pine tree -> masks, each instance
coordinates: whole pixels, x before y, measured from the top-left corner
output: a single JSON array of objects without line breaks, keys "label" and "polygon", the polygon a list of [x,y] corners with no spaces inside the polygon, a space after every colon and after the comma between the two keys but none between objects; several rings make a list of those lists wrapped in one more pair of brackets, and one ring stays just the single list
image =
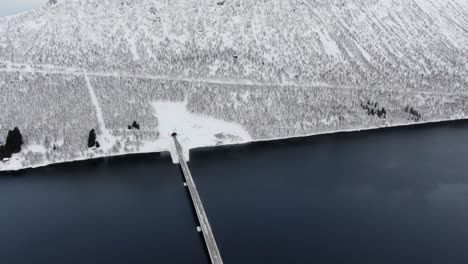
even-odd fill
[{"label": "pine tree", "polygon": [[92,148],[96,146],[96,134],[94,129],[92,129],[89,134],[88,141],[88,148]]},{"label": "pine tree", "polygon": [[11,154],[19,153],[21,150],[21,146],[24,144],[21,133],[17,127],[16,126],[13,130],[9,130],[7,136],[4,146],[0,146],[0,159],[9,158],[13,155]]},{"label": "pine tree", "polygon": [[132,127],[139,130],[140,129],[140,125],[135,121],[133,121]]},{"label": "pine tree", "polygon": [[7,158],[5,151],[5,147],[2,145],[0,145],[0,161],[4,159],[5,158]]},{"label": "pine tree", "polygon": [[15,153],[19,153],[21,150],[21,146],[23,145],[23,141],[22,136],[18,128],[16,126],[12,132],[11,129],[8,133],[6,140],[5,147],[6,151],[12,154]]}]

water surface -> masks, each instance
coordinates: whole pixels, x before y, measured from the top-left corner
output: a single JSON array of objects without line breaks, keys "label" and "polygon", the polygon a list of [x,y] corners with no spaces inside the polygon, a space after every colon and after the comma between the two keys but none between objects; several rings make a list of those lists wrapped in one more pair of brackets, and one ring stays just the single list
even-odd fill
[{"label": "water surface", "polygon": [[[307,138],[196,150],[191,152],[190,168],[197,185],[225,263],[468,263],[468,122],[453,122],[433,125],[321,136]],[[166,157],[150,154],[73,163],[26,171],[14,176],[3,174],[0,180],[0,263],[209,263],[200,235],[195,232],[196,221],[178,168]]]},{"label": "water surface", "polygon": [[177,167],[173,165],[168,157],[162,158],[157,154],[140,155],[73,163],[26,171],[13,177],[0,177],[0,263],[78,263],[206,263],[205,250],[194,223],[194,216]]},{"label": "water surface", "polygon": [[200,150],[192,152],[190,166],[196,180],[222,254],[227,263],[468,263],[468,122],[458,122],[374,131],[320,136],[294,140],[253,144],[245,146]]}]

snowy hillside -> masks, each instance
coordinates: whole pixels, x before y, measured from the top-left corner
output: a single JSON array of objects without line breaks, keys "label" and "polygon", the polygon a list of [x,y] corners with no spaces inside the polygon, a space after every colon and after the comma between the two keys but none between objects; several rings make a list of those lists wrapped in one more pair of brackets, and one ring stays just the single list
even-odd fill
[{"label": "snowy hillside", "polygon": [[[41,165],[55,162],[126,153],[168,150],[171,146],[166,135],[171,128],[182,133],[182,141],[188,148],[193,147],[308,135],[312,134],[468,117],[468,0],[245,0],[51,0],[40,9],[19,15],[0,19],[0,142],[14,126],[21,130],[25,143],[23,151],[8,162],[0,164],[0,170]],[[87,141],[90,129],[96,129],[100,148],[88,150]],[[140,129],[128,127],[134,120],[140,125]]]}]

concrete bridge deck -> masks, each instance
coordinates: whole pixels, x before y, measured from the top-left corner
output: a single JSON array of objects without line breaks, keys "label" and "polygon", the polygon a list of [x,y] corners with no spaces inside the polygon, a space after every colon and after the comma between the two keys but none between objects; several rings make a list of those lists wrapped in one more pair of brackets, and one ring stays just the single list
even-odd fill
[{"label": "concrete bridge deck", "polygon": [[185,160],[183,155],[183,151],[181,146],[177,139],[177,135],[173,135],[173,137],[180,165],[182,169],[183,173],[190,195],[194,207],[200,224],[200,226],[211,261],[214,264],[222,264],[223,262],[216,242],[209,222],[197,189],[187,164]]}]

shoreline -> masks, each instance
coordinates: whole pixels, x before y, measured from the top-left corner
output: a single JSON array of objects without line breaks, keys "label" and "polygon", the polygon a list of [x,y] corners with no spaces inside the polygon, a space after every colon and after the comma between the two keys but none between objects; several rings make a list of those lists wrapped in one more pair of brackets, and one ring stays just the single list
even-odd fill
[{"label": "shoreline", "polygon": [[[304,139],[313,137],[330,135],[341,134],[348,134],[362,132],[375,132],[393,129],[406,128],[413,128],[453,123],[468,122],[468,117],[458,118],[437,120],[417,123],[406,123],[377,127],[373,127],[357,129],[345,129],[327,132],[312,133],[310,134],[287,137],[282,137],[267,139],[261,139],[243,142],[241,143],[231,143],[212,146],[207,146],[192,148],[187,151],[193,150],[203,150],[221,147],[229,147],[240,146],[250,144],[254,144],[271,143],[283,141],[291,141]],[[118,153],[110,155],[106,155],[91,157],[86,157],[56,162],[45,163],[37,165],[20,168],[16,170],[0,170],[0,177],[4,174],[13,173],[13,174],[35,169],[58,165],[80,162],[93,161],[117,157],[154,154],[159,154],[162,156],[172,157],[170,150],[160,150],[158,151],[145,151],[122,153]]]}]

